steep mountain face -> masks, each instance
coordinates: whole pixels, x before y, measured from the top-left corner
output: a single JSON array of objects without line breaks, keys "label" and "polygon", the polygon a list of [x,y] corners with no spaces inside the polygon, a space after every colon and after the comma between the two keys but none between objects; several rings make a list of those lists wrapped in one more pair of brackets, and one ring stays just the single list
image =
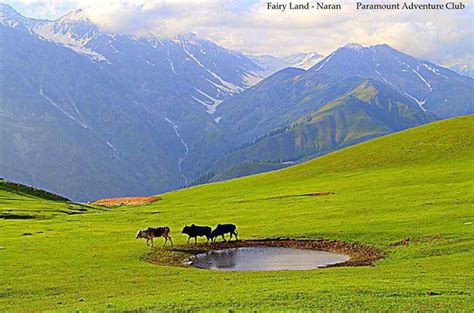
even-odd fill
[{"label": "steep mountain face", "polygon": [[381,81],[417,102],[421,109],[434,113],[442,118],[473,113],[474,109],[472,94],[474,87],[474,80],[460,75],[446,68],[441,67],[427,61],[418,60],[386,45],[377,45],[369,47],[365,47],[355,44],[350,44],[335,51],[310,69],[309,72],[318,73],[336,78],[343,78],[357,76]]},{"label": "steep mountain face", "polygon": [[357,85],[354,89],[326,104],[322,107],[298,119],[285,128],[273,132],[252,144],[229,154],[215,162],[204,176],[209,181],[216,181],[257,173],[271,169],[288,166],[347,146],[390,133],[430,122],[437,119],[433,114],[423,111],[412,100],[380,82],[369,79],[365,80],[359,77],[352,77],[341,83],[347,85]]},{"label": "steep mountain face", "polygon": [[293,67],[297,68],[308,69],[318,63],[324,57],[316,52],[309,52],[307,53],[300,53],[294,54],[284,57],[277,57],[269,55],[254,56],[250,55],[248,56],[252,61],[260,66],[265,72],[270,73],[274,73],[288,67]]},{"label": "steep mountain face", "polygon": [[2,148],[0,152],[1,174],[10,179],[36,185],[65,195],[74,199],[86,200],[110,196],[146,194],[182,187],[208,167],[211,162],[226,152],[234,142],[232,136],[215,121],[214,110],[224,99],[244,89],[261,69],[244,55],[222,48],[207,40],[199,40],[192,34],[165,40],[157,38],[138,38],[102,32],[85,17],[82,11],[75,11],[55,21],[45,21],[25,18],[7,5],[1,5],[0,10],[0,73],[0,119],[2,123]]},{"label": "steep mountain face", "polygon": [[[1,131],[0,168],[2,176],[33,184],[78,199],[83,199],[84,195],[93,198],[107,194],[137,194],[169,186],[178,186],[184,183],[175,178],[180,176],[176,166],[177,158],[183,153],[183,149],[175,143],[173,131],[162,118],[157,117],[152,108],[146,108],[138,101],[139,97],[120,81],[104,72],[89,60],[67,49],[52,45],[25,32],[0,26],[0,35],[2,39],[1,53],[0,115]],[[167,144],[171,149],[162,149],[162,144]]]},{"label": "steep mountain face", "polygon": [[461,75],[466,76],[473,78],[474,78],[474,66],[466,64],[457,64],[455,65],[450,67],[450,71],[451,70]]}]

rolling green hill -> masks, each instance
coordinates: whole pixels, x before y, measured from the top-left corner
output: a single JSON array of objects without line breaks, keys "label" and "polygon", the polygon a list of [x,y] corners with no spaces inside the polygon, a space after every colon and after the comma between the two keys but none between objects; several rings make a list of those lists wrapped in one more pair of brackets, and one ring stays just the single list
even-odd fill
[{"label": "rolling green hill", "polygon": [[[473,204],[474,176],[474,115],[445,120],[371,140],[286,169],[218,183],[199,186],[161,195],[161,201],[145,205],[119,207],[102,211],[90,209],[82,214],[58,214],[40,219],[0,219],[0,308],[9,311],[83,311],[126,310],[140,311],[189,310],[286,311],[290,310],[359,311],[473,311],[472,290],[474,258]],[[148,263],[144,259],[150,251],[143,242],[134,239],[136,229],[154,225],[170,225],[175,243],[185,244],[186,238],[180,234],[181,226],[191,223],[214,225],[220,222],[237,223],[240,239],[257,239],[279,237],[291,237],[301,239],[332,239],[374,246],[385,252],[385,258],[369,267],[342,267],[305,271],[251,272],[215,272],[186,267],[160,266]],[[11,190],[0,189],[0,211],[19,209],[40,211],[67,204],[60,201],[27,198]],[[329,196],[306,196],[317,192],[331,192]]]},{"label": "rolling green hill", "polygon": [[0,226],[3,220],[29,220],[34,219],[43,220],[65,215],[83,214],[87,212],[92,212],[103,211],[104,209],[83,204],[71,202],[70,200],[61,196],[39,189],[33,187],[7,181],[0,178]]}]

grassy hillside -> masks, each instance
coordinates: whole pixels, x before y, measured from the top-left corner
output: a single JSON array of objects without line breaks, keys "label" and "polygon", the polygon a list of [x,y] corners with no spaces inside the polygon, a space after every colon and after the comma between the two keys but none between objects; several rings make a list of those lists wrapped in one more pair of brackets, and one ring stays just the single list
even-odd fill
[{"label": "grassy hillside", "polygon": [[16,183],[10,182],[0,178],[0,189],[11,193],[24,194],[22,195],[40,198],[48,200],[59,201],[69,201],[69,199],[63,197],[34,187]]},{"label": "grassy hillside", "polygon": [[0,226],[3,220],[15,220],[48,219],[62,215],[82,214],[90,211],[95,212],[104,208],[97,208],[83,204],[73,203],[68,199],[37,188],[7,181],[0,178]]},{"label": "grassy hillside", "polygon": [[[474,115],[437,122],[366,142],[287,169],[224,182],[200,186],[161,195],[162,201],[139,206],[124,206],[104,211],[92,210],[77,215],[61,214],[50,218],[25,220],[13,219],[0,220],[0,307],[9,311],[70,310],[187,310],[210,309],[258,310],[433,311],[473,311],[472,288],[474,260],[473,204],[474,176]],[[181,226],[192,223],[214,225],[219,222],[235,222],[242,240],[282,236],[309,239],[326,238],[372,245],[386,252],[386,258],[372,266],[332,268],[306,271],[254,272],[215,272],[184,267],[160,266],[142,260],[150,251],[143,242],[134,239],[135,230],[153,225],[170,225],[175,243],[184,245],[186,238],[180,234]],[[37,207],[39,202],[24,202],[23,195],[0,189],[1,210]],[[45,200],[44,206],[35,210],[48,209],[65,203]],[[333,195],[309,197],[303,194],[332,191]],[[409,245],[395,245],[406,238]]]}]

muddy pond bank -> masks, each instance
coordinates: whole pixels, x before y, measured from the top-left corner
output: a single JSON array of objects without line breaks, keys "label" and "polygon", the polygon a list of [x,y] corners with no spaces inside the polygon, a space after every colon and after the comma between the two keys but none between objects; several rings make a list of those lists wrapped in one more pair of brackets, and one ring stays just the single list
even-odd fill
[{"label": "muddy pond bank", "polygon": [[192,261],[196,255],[218,250],[249,247],[275,247],[324,251],[346,255],[351,258],[341,263],[327,265],[326,267],[345,266],[367,266],[372,264],[383,257],[383,253],[375,247],[333,240],[319,240],[270,239],[266,240],[245,240],[226,242],[220,242],[208,244],[201,243],[197,244],[182,245],[164,248],[156,248],[142,258],[146,261],[157,265],[187,267],[191,265],[185,263],[185,260]]}]

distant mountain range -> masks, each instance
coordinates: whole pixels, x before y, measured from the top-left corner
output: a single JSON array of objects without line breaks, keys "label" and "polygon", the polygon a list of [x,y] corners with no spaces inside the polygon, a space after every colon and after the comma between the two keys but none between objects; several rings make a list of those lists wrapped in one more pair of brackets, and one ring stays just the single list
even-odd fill
[{"label": "distant mountain range", "polygon": [[467,76],[473,78],[474,78],[474,65],[462,64],[457,64],[455,65],[450,67],[451,70],[461,75]]},{"label": "distant mountain range", "polygon": [[222,104],[216,114],[222,117],[220,124],[230,129],[244,141],[252,141],[279,127],[284,127],[301,116],[309,113],[353,89],[355,86],[343,83],[347,78],[359,77],[381,82],[407,98],[422,111],[429,111],[441,118],[472,113],[474,108],[472,94],[473,80],[426,61],[421,61],[400,52],[386,45],[379,45],[368,47],[352,44],[340,48],[306,71],[301,69],[289,68],[275,74],[253,87],[229,99]]},{"label": "distant mountain range", "polygon": [[82,10],[74,11],[54,21],[25,18],[9,6],[0,3],[0,176],[59,193],[76,200],[88,200],[105,197],[152,194],[187,186],[193,183],[224,179],[281,167],[367,139],[441,118],[473,112],[472,95],[473,80],[426,61],[420,61],[385,45],[366,47],[351,45],[341,48],[323,59],[318,53],[299,54],[283,58],[267,56],[257,57],[226,49],[191,33],[174,38],[136,37],[104,32],[91,22]]},{"label": "distant mountain range", "polygon": [[249,58],[260,66],[265,72],[269,73],[273,73],[281,70],[288,67],[293,67],[305,69],[308,69],[320,61],[324,57],[316,52],[309,52],[307,53],[300,53],[294,54],[284,57],[277,57],[269,55],[255,56],[249,55]]}]

